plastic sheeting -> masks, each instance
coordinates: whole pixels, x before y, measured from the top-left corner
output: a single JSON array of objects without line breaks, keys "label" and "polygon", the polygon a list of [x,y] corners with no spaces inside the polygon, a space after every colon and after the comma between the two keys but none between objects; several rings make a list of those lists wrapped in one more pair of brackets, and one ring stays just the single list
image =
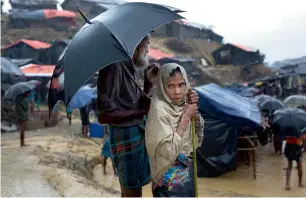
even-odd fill
[{"label": "plastic sheeting", "polygon": [[199,95],[199,109],[205,121],[204,136],[203,142],[200,148],[197,149],[198,177],[215,177],[227,172],[235,169],[236,165],[236,156],[238,132],[238,128],[245,126],[254,127],[260,127],[260,113],[255,100],[242,97],[232,92],[222,88],[214,84],[207,85],[195,88]]},{"label": "plastic sheeting", "polygon": [[214,117],[227,123],[235,126],[248,125],[255,126],[259,125],[261,121],[260,114],[257,104],[255,100],[243,97],[236,94],[230,91],[226,90],[215,84],[210,84],[199,87],[197,87],[194,89],[198,92],[200,104],[199,105],[200,110]]}]

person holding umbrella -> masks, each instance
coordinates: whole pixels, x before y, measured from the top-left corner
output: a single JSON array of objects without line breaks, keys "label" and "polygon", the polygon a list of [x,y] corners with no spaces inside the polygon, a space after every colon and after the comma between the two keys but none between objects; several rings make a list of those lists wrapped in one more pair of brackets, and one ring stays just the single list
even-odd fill
[{"label": "person holding umbrella", "polygon": [[[100,124],[107,124],[109,127],[109,135],[111,151],[111,158],[116,169],[121,186],[122,196],[129,197],[140,197],[142,194],[142,187],[151,181],[149,159],[145,148],[144,135],[144,118],[147,113],[149,108],[150,100],[145,91],[138,86],[135,71],[135,67],[146,66],[141,62],[146,62],[145,57],[149,50],[150,38],[147,34],[158,27],[167,23],[185,18],[178,14],[184,11],[168,6],[156,4],[139,2],[129,2],[110,9],[91,20],[85,19],[87,23],[77,33],[70,43],[65,54],[64,62],[65,68],[64,77],[65,103],[68,105],[73,96],[82,85],[87,82],[90,77],[99,70],[97,107],[98,109],[98,120]],[[151,88],[158,70],[158,66],[153,66],[145,71],[145,84],[149,82],[149,88]],[[198,98],[195,91],[191,91],[189,95],[197,96],[189,98]]]},{"label": "person holding umbrella", "polygon": [[[290,190],[291,189],[290,184],[290,178],[292,170],[293,165],[293,161],[296,161],[297,164],[298,176],[299,187],[304,187],[304,185],[302,183],[303,172],[302,163],[302,154],[303,142],[302,138],[298,138],[293,136],[288,136],[286,139],[286,144],[284,153],[287,159],[288,166],[286,172],[286,190]],[[295,130],[289,127],[285,130],[291,131],[289,130]]]},{"label": "person holding umbrella", "polygon": [[286,172],[286,189],[290,191],[290,178],[292,170],[292,162],[295,161],[297,162],[298,175],[299,179],[299,187],[303,187],[302,180],[303,171],[302,170],[302,158],[301,160],[302,152],[303,142],[302,138],[305,134],[304,128],[306,127],[306,112],[302,110],[295,108],[286,108],[288,109],[277,110],[274,114],[273,125],[278,128],[278,132],[280,136],[286,138],[286,145],[284,153],[287,159],[288,165]]},{"label": "person holding umbrella", "polygon": [[[135,73],[135,67],[143,67],[151,38],[148,34],[136,48],[132,61],[119,62],[99,71],[97,107],[98,105],[98,119],[100,124],[109,124],[109,135],[112,160],[116,170],[120,183],[123,197],[141,197],[142,193],[142,187],[151,181],[149,158],[146,151],[144,136],[144,117],[147,113],[149,108],[150,102],[143,90],[137,85]],[[157,64],[149,67],[145,70],[145,87],[152,87],[155,81],[158,69]],[[190,91],[189,96],[191,103],[197,103],[198,97],[196,91]],[[150,89],[145,90],[150,92]]]},{"label": "person holding umbrella", "polygon": [[200,146],[203,140],[204,124],[204,120],[198,112],[198,108],[196,103],[187,103],[188,92],[190,92],[190,87],[186,72],[183,67],[175,63],[170,63],[162,66],[158,74],[156,91],[154,93],[148,117],[145,134],[146,146],[150,159],[151,174],[153,178],[152,189],[154,197],[195,197],[195,191],[194,170],[190,159],[193,145],[192,138],[192,124],[191,120],[194,118],[196,122],[195,129],[197,136],[196,146]]},{"label": "person holding umbrella", "polygon": [[19,123],[20,127],[20,146],[25,146],[24,138],[26,127],[27,122],[29,118],[29,104],[28,97],[30,93],[35,87],[35,85],[31,83],[27,82],[21,82],[12,86],[6,91],[4,96],[3,97],[4,100],[10,100],[15,102],[15,108],[16,118]]}]

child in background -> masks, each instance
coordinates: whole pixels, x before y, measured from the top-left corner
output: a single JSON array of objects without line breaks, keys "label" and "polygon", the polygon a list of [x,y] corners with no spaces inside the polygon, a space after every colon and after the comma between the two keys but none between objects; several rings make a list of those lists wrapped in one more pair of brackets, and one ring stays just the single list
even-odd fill
[{"label": "child in background", "polygon": [[[298,175],[299,188],[304,187],[304,185],[302,183],[303,170],[302,167],[302,148],[303,142],[301,138],[293,137],[287,137],[286,140],[286,144],[285,151],[284,153],[287,159],[288,167],[286,171],[286,190],[290,190],[291,189],[290,184],[290,178],[292,170],[293,162],[294,161],[296,161],[297,165]],[[289,130],[291,129],[286,129]]]},{"label": "child in background", "polygon": [[16,117],[19,124],[20,130],[20,145],[21,147],[26,146],[24,140],[25,132],[27,125],[26,125],[29,119],[29,101],[28,99],[30,92],[26,92],[19,98],[17,98],[16,103],[15,111],[16,113]]},{"label": "child in background", "polygon": [[[105,124],[104,129],[104,143],[103,145],[101,154],[104,158],[103,166],[104,170],[104,175],[108,174],[107,173],[106,171],[107,159],[111,157],[110,142],[109,143],[108,132],[108,128]],[[115,167],[113,165],[114,174],[116,175]]]}]

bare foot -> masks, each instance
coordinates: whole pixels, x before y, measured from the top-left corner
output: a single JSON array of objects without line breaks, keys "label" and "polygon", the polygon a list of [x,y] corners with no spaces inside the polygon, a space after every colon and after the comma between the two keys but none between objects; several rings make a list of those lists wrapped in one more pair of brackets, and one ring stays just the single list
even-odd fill
[{"label": "bare foot", "polygon": [[106,173],[108,172],[104,171],[104,175],[108,174]]},{"label": "bare foot", "polygon": [[290,186],[286,186],[285,190],[291,190],[291,187]]},{"label": "bare foot", "polygon": [[29,146],[28,144],[21,144],[20,147],[24,147]]},{"label": "bare foot", "polygon": [[305,186],[303,184],[299,184],[299,188],[304,188]]}]

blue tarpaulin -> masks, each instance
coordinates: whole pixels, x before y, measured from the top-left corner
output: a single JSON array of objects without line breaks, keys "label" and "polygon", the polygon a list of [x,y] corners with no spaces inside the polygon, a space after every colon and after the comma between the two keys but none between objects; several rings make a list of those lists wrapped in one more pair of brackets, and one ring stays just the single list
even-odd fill
[{"label": "blue tarpaulin", "polygon": [[215,84],[211,84],[195,88],[199,96],[199,109],[205,121],[204,135],[203,144],[197,149],[198,177],[215,177],[227,172],[235,169],[237,160],[236,158],[238,131],[239,127],[248,126],[256,128],[260,126],[260,114],[256,100],[245,98],[233,92],[220,87]]},{"label": "blue tarpaulin", "polygon": [[244,125],[259,125],[261,120],[260,115],[259,109],[255,100],[246,98],[238,95],[215,84],[209,84],[199,87],[195,88],[199,95],[199,106],[200,110],[206,113],[227,123],[235,126]]}]

